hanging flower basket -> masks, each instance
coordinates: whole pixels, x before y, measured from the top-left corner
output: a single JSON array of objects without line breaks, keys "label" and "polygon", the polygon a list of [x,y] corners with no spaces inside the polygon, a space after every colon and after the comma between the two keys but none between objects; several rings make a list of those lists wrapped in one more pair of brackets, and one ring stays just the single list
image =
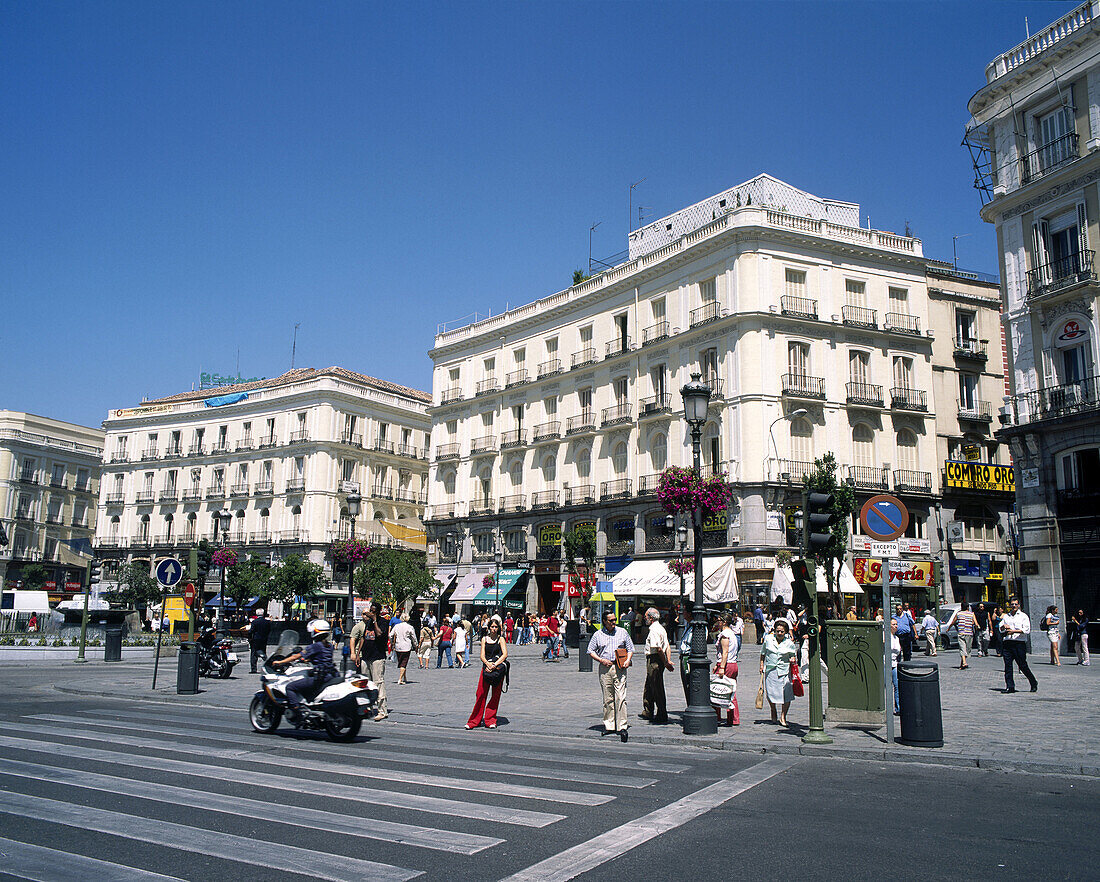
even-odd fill
[{"label": "hanging flower basket", "polygon": [[352,562],[357,563],[363,561],[373,551],[373,547],[361,539],[350,539],[333,542],[333,556],[335,561],[342,564]]},{"label": "hanging flower basket", "polygon": [[235,566],[238,562],[238,556],[236,551],[232,549],[223,547],[216,550],[212,555],[211,560],[215,566],[224,567],[230,567]]},{"label": "hanging flower basket", "polygon": [[680,467],[670,467],[663,472],[659,481],[657,493],[658,499],[666,512],[673,513],[690,512],[700,508],[705,515],[713,515],[726,511],[733,498],[733,490],[722,475],[716,475],[708,479],[702,479],[694,470]]},{"label": "hanging flower basket", "polygon": [[482,584],[485,589],[493,588],[496,582],[494,575],[486,575],[483,579]]},{"label": "hanging flower basket", "polygon": [[668,571],[674,575],[688,575],[694,572],[694,562],[689,559],[684,561],[676,560],[670,560],[668,563]]}]

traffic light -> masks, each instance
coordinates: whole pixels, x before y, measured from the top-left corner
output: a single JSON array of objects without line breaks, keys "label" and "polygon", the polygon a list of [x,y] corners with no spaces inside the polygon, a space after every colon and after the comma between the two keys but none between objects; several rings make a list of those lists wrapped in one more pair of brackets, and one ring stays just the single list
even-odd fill
[{"label": "traffic light", "polygon": [[209,571],[210,563],[210,552],[202,548],[192,549],[190,553],[190,562],[193,577],[198,580],[204,582]]},{"label": "traffic light", "polygon": [[102,580],[102,564],[99,560],[93,559],[87,564],[87,584],[89,589],[94,585],[99,584]]},{"label": "traffic light", "polygon": [[942,564],[939,559],[933,558],[932,565],[932,584],[937,587],[943,584],[942,579]]},{"label": "traffic light", "polygon": [[833,508],[834,502],[834,495],[830,493],[816,493],[812,492],[807,495],[807,509],[804,529],[806,534],[806,552],[811,554],[823,551],[833,540],[831,529],[836,520]]},{"label": "traffic light", "polygon": [[816,577],[814,564],[807,560],[792,560],[791,566],[794,577],[792,585],[792,605],[797,609],[800,605],[810,611],[816,590]]}]

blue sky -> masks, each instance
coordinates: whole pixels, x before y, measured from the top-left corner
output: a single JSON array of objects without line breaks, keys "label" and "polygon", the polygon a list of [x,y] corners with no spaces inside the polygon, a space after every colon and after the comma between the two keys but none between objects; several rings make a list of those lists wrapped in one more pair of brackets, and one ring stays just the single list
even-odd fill
[{"label": "blue sky", "polygon": [[984,65],[1037,30],[1078,5],[1064,2],[650,3],[25,2],[0,6],[0,112],[4,121],[0,184],[0,363],[5,381],[0,406],[97,426],[109,409],[189,389],[203,371],[236,372],[273,377],[290,367],[293,326],[298,322],[297,366],[340,365],[419,388],[430,389],[429,349],[438,323],[516,305],[567,287],[573,270],[587,265],[590,225],[596,258],[626,249],[629,184],[644,178],[634,195],[652,220],[765,171],[823,197],[859,202],[875,228],[902,231],[907,221],[929,255],[950,260],[956,235],[960,267],[996,271],[994,230],[980,221],[969,156],[960,145],[969,97],[984,83]]}]

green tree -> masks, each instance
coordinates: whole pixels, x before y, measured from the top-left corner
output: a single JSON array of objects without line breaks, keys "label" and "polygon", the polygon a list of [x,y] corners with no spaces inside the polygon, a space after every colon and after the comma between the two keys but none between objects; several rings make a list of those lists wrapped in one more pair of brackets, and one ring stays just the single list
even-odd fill
[{"label": "green tree", "polygon": [[851,516],[856,509],[856,501],[854,491],[850,485],[838,482],[836,478],[837,462],[832,452],[814,460],[814,467],[804,480],[808,492],[833,494],[832,512],[834,516],[829,544],[810,555],[811,559],[825,571],[830,599],[837,613],[841,611],[841,598],[839,588],[839,575],[848,547]]},{"label": "green tree", "polygon": [[572,283],[574,286],[592,277],[582,270],[578,269],[573,271],[573,281]]},{"label": "green tree", "polygon": [[253,555],[232,567],[228,568],[226,576],[226,593],[237,605],[239,611],[251,597],[268,597],[273,574],[272,568],[267,562]]},{"label": "green tree", "polygon": [[137,608],[161,602],[162,588],[149,573],[148,563],[132,562],[121,566],[118,572],[116,587],[105,594],[111,602],[127,608]]},{"label": "green tree", "polygon": [[410,550],[393,548],[376,548],[366,558],[356,566],[355,579],[357,593],[362,597],[370,595],[380,602],[389,603],[396,609],[402,609],[409,602],[421,596],[430,596],[442,586],[427,569],[425,553]]},{"label": "green tree", "polygon": [[45,567],[38,563],[29,563],[22,568],[20,575],[23,589],[35,590],[39,590],[43,588],[48,580],[48,573]]},{"label": "green tree", "polygon": [[273,568],[267,595],[273,600],[279,601],[285,604],[290,603],[297,597],[308,599],[320,593],[326,584],[323,567],[293,553],[285,559],[280,566]]},{"label": "green tree", "polygon": [[[570,575],[570,582],[579,575],[583,575],[586,584],[590,585],[594,574],[597,555],[597,550],[595,533],[590,529],[575,529],[563,535],[563,541],[567,570]],[[581,596],[581,604],[587,603],[588,598],[588,589],[582,589]]]}]

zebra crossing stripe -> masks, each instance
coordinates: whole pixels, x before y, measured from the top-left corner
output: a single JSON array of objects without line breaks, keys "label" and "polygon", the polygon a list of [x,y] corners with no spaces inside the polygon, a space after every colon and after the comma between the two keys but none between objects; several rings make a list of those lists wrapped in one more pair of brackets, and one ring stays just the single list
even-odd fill
[{"label": "zebra crossing stripe", "polygon": [[260,817],[284,824],[319,829],[358,837],[470,855],[501,843],[503,839],[375,819],[368,819],[303,807],[266,802],[238,796],[101,774],[74,769],[54,767],[8,759],[0,758],[0,775],[18,777],[173,804],[194,804],[200,801],[204,809],[251,818]]},{"label": "zebra crossing stripe", "polygon": [[382,863],[354,858],[180,824],[8,791],[0,789],[0,812],[60,825],[94,831],[174,849],[180,849],[240,863],[340,882],[350,879],[365,878],[382,882],[405,882],[422,875],[422,871],[411,870]]},{"label": "zebra crossing stripe", "polygon": [[36,882],[87,882],[91,879],[101,882],[183,882],[177,877],[168,876],[67,852],[0,837],[0,871],[5,875]]},{"label": "zebra crossing stripe", "polygon": [[[557,781],[591,783],[593,777],[590,772],[552,768],[541,769],[507,764],[478,761],[462,762],[463,771],[542,779],[550,777]],[[426,765],[437,770],[440,758],[368,748],[364,745],[354,747],[324,744],[323,754],[369,758],[373,761],[400,763],[412,765]],[[189,734],[196,738],[240,744],[239,726],[236,732],[222,728],[215,730],[209,728],[197,729],[190,723]],[[614,781],[608,781],[608,785],[640,790],[656,783],[656,779],[617,775]],[[131,730],[135,724],[82,715],[79,721],[92,726]],[[318,753],[323,752],[309,740],[288,743],[280,742],[279,746],[285,749]],[[142,732],[178,736],[181,730],[165,726],[151,726],[143,722],[140,727]],[[23,718],[48,722],[73,722],[72,717],[47,714],[34,714]],[[393,780],[391,773],[385,776]]]},{"label": "zebra crossing stripe", "polygon": [[[338,775],[412,784],[423,787],[493,794],[501,793],[501,785],[496,781],[450,777],[436,778],[422,773],[391,769],[379,769],[295,758],[293,763],[297,769]],[[508,784],[507,795],[513,797],[572,804],[599,805],[612,801],[615,797],[609,794],[562,790],[528,785]],[[239,749],[219,749],[203,745],[201,749],[206,757],[227,760],[272,763],[270,756],[260,756],[257,751],[275,746],[268,741],[261,746],[255,743],[241,745]],[[110,739],[113,744],[156,750],[177,751],[185,742],[174,740],[171,744],[162,740],[117,734],[112,734]],[[21,724],[18,730],[72,739],[102,741],[104,733],[84,732]],[[66,717],[57,717],[57,721],[72,722]],[[231,739],[237,744],[240,739]]]},{"label": "zebra crossing stripe", "polygon": [[[144,755],[137,755],[82,746],[78,751],[82,758],[148,770],[152,768],[196,776],[202,779],[217,778],[218,780],[276,789],[283,793],[290,791],[340,798],[362,803],[407,809],[415,811],[541,828],[564,819],[564,815],[508,807],[479,804],[468,800],[455,800],[324,781],[313,781],[296,776],[274,774]],[[69,757],[73,755],[73,747],[67,744],[20,737],[0,736],[0,746],[35,752]],[[0,723],[0,731],[24,731],[31,727],[7,727]],[[275,764],[270,760],[245,757],[249,762]],[[234,758],[240,760],[243,756],[236,754]]]}]

